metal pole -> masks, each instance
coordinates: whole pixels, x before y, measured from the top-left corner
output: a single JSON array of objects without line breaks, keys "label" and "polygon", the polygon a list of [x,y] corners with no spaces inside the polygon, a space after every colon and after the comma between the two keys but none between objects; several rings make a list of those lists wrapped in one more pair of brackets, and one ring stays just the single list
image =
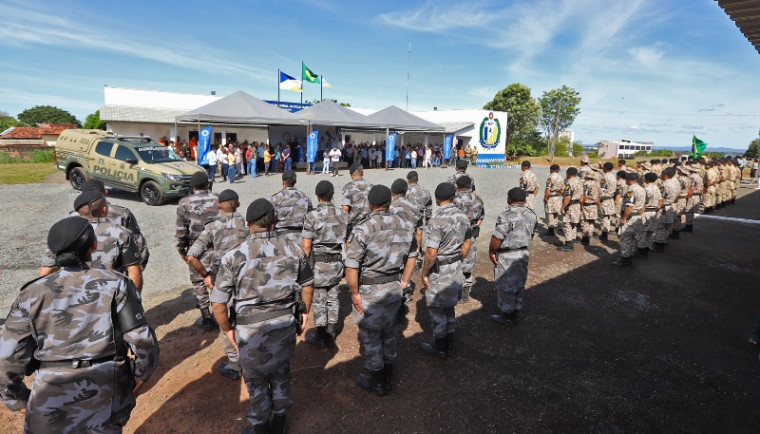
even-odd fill
[{"label": "metal pole", "polygon": [[551,155],[550,162],[553,163],[556,147],[558,135],[558,123],[561,109],[563,101],[563,97],[561,95],[558,105],[555,118],[554,128],[553,141],[553,145],[551,151]]},{"label": "metal pole", "polygon": [[278,109],[280,106],[280,85],[281,71],[282,70],[278,69],[277,82],[278,104],[277,103]]},{"label": "metal pole", "polygon": [[324,100],[323,99],[323,77],[324,76],[320,75],[320,101]]},{"label": "metal pole", "polygon": [[303,94],[305,90],[305,86],[303,74],[304,67],[304,63],[302,60],[302,85],[300,103],[301,101],[301,108],[303,108]]},{"label": "metal pole", "polygon": [[407,67],[407,76],[406,97],[406,111],[410,110],[409,109],[409,97],[410,75],[410,68],[411,46],[411,42],[409,42],[408,46]]}]

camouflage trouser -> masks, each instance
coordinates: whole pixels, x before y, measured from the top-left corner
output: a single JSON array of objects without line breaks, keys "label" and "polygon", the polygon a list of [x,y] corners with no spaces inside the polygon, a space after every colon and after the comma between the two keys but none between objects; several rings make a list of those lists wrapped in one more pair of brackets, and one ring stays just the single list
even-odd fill
[{"label": "camouflage trouser", "polygon": [[673,230],[679,231],[683,228],[683,224],[685,221],[685,213],[687,201],[687,197],[679,197],[674,204],[675,218],[674,216]]},{"label": "camouflage trouser", "polygon": [[316,327],[325,327],[328,323],[337,324],[339,312],[338,284],[328,287],[314,288],[314,294],[312,304],[312,309],[314,317],[314,323]]},{"label": "camouflage trouser", "polygon": [[273,414],[283,415],[292,404],[291,389],[291,360],[295,351],[296,336],[295,321],[293,315],[285,315],[274,319],[249,325],[238,325],[235,329],[237,342],[240,349],[240,366],[250,397],[250,407],[247,413],[247,418],[252,425],[267,423]]},{"label": "camouflage trouser", "polygon": [[[224,351],[227,357],[229,362],[233,363],[237,363],[239,360],[239,355],[236,349],[232,343],[227,337],[225,333],[220,330],[220,335],[223,341]],[[231,299],[228,303],[228,307],[231,309],[233,308],[234,300]]]},{"label": "camouflage trouser", "polygon": [[657,226],[655,237],[655,241],[659,243],[668,243],[668,238],[671,232],[675,218],[675,211],[672,205],[665,205],[660,215]]},{"label": "camouflage trouser", "polygon": [[615,206],[613,198],[602,199],[600,210],[600,227],[603,232],[610,232],[612,227],[613,226],[617,226],[617,215],[615,211]]},{"label": "camouflage trouser", "polygon": [[621,228],[619,245],[620,243],[620,253],[622,257],[628,258],[632,256],[637,245],[637,240],[641,231],[643,230],[643,226],[642,217],[639,215],[632,215]]},{"label": "camouflage trouser", "polygon": [[[190,279],[193,286],[194,293],[197,302],[197,306],[201,309],[208,308],[210,307],[209,296],[209,291],[204,284],[202,275],[198,274],[192,266],[188,265]],[[198,259],[206,270],[210,271],[212,267],[211,258],[214,255],[208,254],[204,254]]]},{"label": "camouflage trouser", "polygon": [[365,359],[365,368],[370,371],[377,371],[382,369],[385,364],[393,364],[397,358],[397,344],[394,329],[398,312],[403,301],[403,297],[400,282],[390,282],[385,284],[375,285],[361,285],[359,289],[362,300],[363,311],[360,315],[353,307],[353,320],[359,326],[360,351]]},{"label": "camouflage trouser", "polygon": [[533,210],[535,209],[535,202],[536,196],[532,193],[528,193],[530,194],[526,194],[526,199],[525,204],[526,208]]},{"label": "camouflage trouser", "polygon": [[716,204],[716,190],[715,186],[710,186],[709,188],[708,186],[706,193],[703,198],[705,208],[709,208],[715,206]]},{"label": "camouflage trouser", "polygon": [[688,199],[685,212],[686,220],[686,225],[692,225],[694,220],[694,214],[699,212],[700,205],[701,199],[701,195],[695,194]]},{"label": "camouflage trouser", "polygon": [[462,271],[464,274],[464,285],[471,287],[473,284],[473,279],[472,275],[477,258],[477,238],[472,238],[471,241],[470,249],[466,258],[462,262]]},{"label": "camouflage trouser", "polygon": [[643,227],[637,240],[637,246],[640,248],[647,248],[651,249],[653,246],[654,236],[659,218],[657,211],[645,211],[643,214],[642,223]]},{"label": "camouflage trouser", "polygon": [[40,369],[36,372],[27,408],[24,433],[121,433],[135,405],[135,401],[131,391],[134,386],[134,379],[131,374],[128,361],[117,362],[111,361],[80,369],[61,368]]},{"label": "camouflage trouser", "polygon": [[594,233],[595,227],[595,223],[598,217],[598,206],[594,205],[583,205],[582,208],[582,213],[581,228],[582,236],[587,237],[592,237]]},{"label": "camouflage trouser", "polygon": [[570,204],[566,209],[566,213],[562,215],[563,233],[564,241],[567,242],[575,241],[577,236],[577,227],[580,221],[581,214],[580,209],[580,204]]},{"label": "camouflage trouser", "polygon": [[556,228],[559,224],[559,215],[561,207],[561,196],[550,196],[545,204],[546,222],[548,228]]},{"label": "camouflage trouser", "polygon": [[506,313],[511,313],[522,309],[526,282],[527,278],[529,258],[529,251],[526,249],[521,250],[503,251],[498,254],[498,264],[494,269],[494,285],[497,295],[497,303],[501,312]]},{"label": "camouflage trouser", "polygon": [[726,185],[725,182],[721,182],[718,186],[716,191],[717,197],[716,199],[718,204],[721,204],[725,202],[728,198],[728,190]]},{"label": "camouflage trouser", "polygon": [[434,337],[439,338],[445,337],[449,333],[453,333],[455,325],[454,307],[458,302],[464,282],[464,276],[462,272],[461,262],[457,262],[452,264],[440,265],[438,271],[430,274],[429,279],[431,287],[425,294],[426,303],[430,312],[433,333]]}]

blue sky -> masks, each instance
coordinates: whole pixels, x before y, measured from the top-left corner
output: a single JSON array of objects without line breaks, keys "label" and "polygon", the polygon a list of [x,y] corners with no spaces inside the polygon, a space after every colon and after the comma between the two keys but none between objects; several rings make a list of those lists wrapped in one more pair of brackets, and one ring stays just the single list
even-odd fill
[{"label": "blue sky", "polygon": [[[241,89],[263,99],[276,99],[278,67],[290,75],[299,76],[301,60],[333,85],[324,95],[360,107],[380,109],[391,104],[405,107],[407,46],[412,44],[410,110],[482,107],[500,89],[515,81],[528,85],[535,95],[565,84],[578,90],[582,96],[581,114],[571,128],[584,144],[606,139],[652,140],[656,146],[689,146],[693,134],[713,145],[744,149],[760,130],[760,56],[714,0],[659,0],[409,1],[370,2],[305,0],[151,1],[112,2],[4,0],[0,9],[0,110],[14,115],[34,105],[51,104],[68,110],[82,120],[103,103],[103,85],[204,94],[214,89],[221,96]],[[319,98],[319,86],[306,84],[305,99]],[[299,94],[283,91],[283,98],[298,102]]]}]

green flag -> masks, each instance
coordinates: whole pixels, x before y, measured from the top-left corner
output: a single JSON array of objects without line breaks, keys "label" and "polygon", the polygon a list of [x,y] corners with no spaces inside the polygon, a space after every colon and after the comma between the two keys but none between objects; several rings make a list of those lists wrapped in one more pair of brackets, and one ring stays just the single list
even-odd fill
[{"label": "green flag", "polygon": [[302,80],[305,81],[312,83],[319,83],[319,78],[317,74],[316,74],[312,71],[302,62]]},{"label": "green flag", "polygon": [[695,158],[699,156],[703,153],[707,146],[707,143],[706,143],[699,139],[694,136],[693,135],[692,148],[692,153]]}]

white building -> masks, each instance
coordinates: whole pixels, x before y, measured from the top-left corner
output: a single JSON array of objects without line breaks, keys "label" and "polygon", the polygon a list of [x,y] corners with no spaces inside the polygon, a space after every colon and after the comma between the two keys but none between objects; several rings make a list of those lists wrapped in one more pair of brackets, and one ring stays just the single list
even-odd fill
[{"label": "white building", "polygon": [[638,142],[624,139],[619,141],[603,141],[599,143],[597,153],[600,158],[607,159],[611,159],[616,158],[621,159],[628,159],[633,158],[635,153],[645,151],[648,155],[652,150],[653,142]]}]

